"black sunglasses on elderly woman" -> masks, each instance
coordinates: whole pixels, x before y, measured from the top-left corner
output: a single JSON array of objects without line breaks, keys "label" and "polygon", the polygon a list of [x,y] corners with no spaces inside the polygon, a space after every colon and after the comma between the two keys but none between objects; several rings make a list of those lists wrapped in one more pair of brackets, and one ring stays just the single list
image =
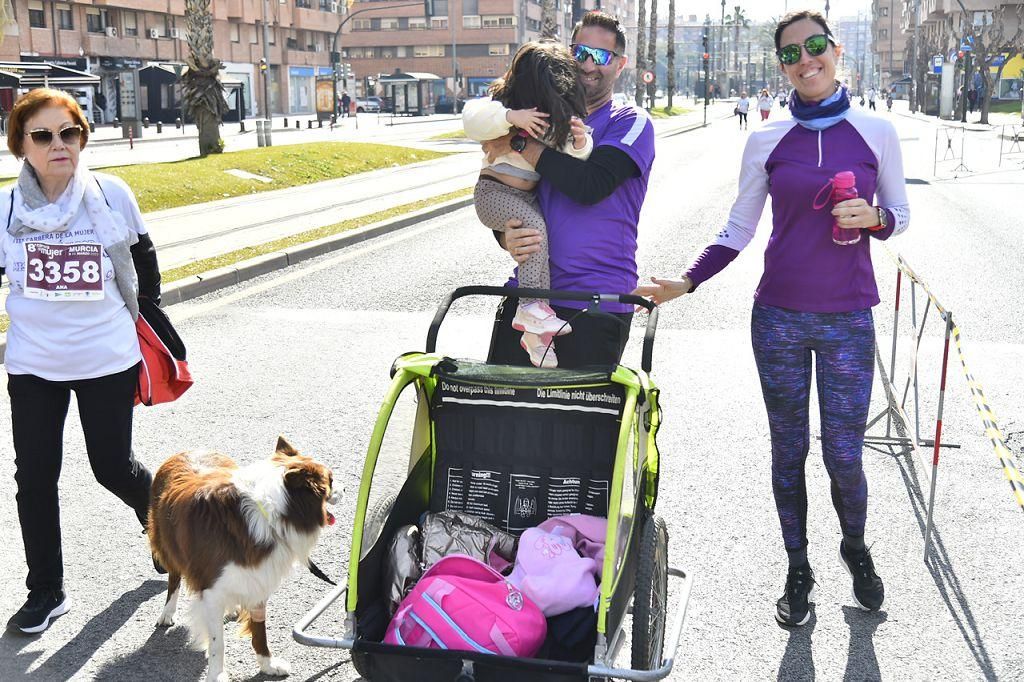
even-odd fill
[{"label": "black sunglasses on elderly woman", "polygon": [[[54,137],[54,132],[47,128],[39,128],[28,131],[27,134],[38,147],[47,147],[52,144]],[[64,145],[70,146],[81,142],[82,127],[75,125],[62,128],[57,134],[60,138]]]}]

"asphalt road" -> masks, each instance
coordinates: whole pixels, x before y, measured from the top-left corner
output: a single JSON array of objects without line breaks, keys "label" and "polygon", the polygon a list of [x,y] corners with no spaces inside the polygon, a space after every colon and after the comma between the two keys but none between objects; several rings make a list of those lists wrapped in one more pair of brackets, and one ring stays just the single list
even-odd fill
[{"label": "asphalt road", "polygon": [[[741,679],[1024,679],[1020,559],[1024,554],[1024,522],[981,429],[955,356],[951,357],[943,438],[962,447],[943,451],[936,496],[936,552],[924,563],[921,469],[910,456],[867,450],[864,457],[870,488],[868,536],[889,596],[884,612],[869,615],[854,608],[848,578],[835,557],[840,536],[816,442],[808,463],[810,558],[818,574],[818,602],[808,626],[791,632],[776,625],[772,611],[785,577],[785,564],[770,487],[767,424],[749,346],[749,309],[769,226],[767,210],[754,244],[722,275],[663,311],[655,355],[655,377],[663,391],[665,422],[659,438],[664,460],[658,511],[669,521],[671,562],[693,573],[696,582],[672,680]],[[279,432],[332,466],[347,495],[313,557],[330,576],[343,577],[362,459],[395,355],[422,347],[435,302],[457,284],[502,282],[510,264],[469,209],[171,309],[189,349],[197,386],[176,404],[137,411],[136,451],[153,469],[173,451],[214,446],[246,463],[267,456]],[[73,407],[66,436],[62,500],[66,582],[75,607],[39,639],[0,636],[0,679],[196,680],[205,673],[204,655],[188,648],[186,629],[155,630],[165,582],[154,575],[133,515],[91,479]],[[925,124],[897,118],[909,166],[912,230],[892,243],[955,313],[971,368],[984,388],[1019,459],[1024,399],[1019,226],[1024,172],[999,172],[957,181],[936,181],[928,175],[935,132]],[[659,141],[656,169],[642,220],[640,258],[642,274],[678,274],[721,225],[731,202],[743,137],[729,122]],[[292,662],[293,679],[351,680],[356,677],[344,652],[301,647],[288,636],[292,625],[328,588],[305,572],[295,572],[268,605],[270,648]],[[14,505],[11,443],[0,441],[0,474],[9,492],[0,499],[0,613],[10,614],[22,603],[24,565]],[[450,356],[483,356],[492,301],[457,303],[438,344]],[[376,493],[400,482],[407,455],[405,410],[394,416]],[[942,331],[931,312],[921,348],[920,395],[937,393]],[[888,348],[895,274],[880,248],[874,257],[884,301],[875,311],[882,346]],[[226,661],[233,680],[261,679],[247,642],[228,636]],[[921,401],[924,436],[934,427],[934,397]],[[340,633],[340,609],[327,614],[323,632]],[[0,432],[10,431],[7,404],[0,405]],[[638,364],[636,337],[626,357]],[[876,384],[875,408],[884,406]]]}]

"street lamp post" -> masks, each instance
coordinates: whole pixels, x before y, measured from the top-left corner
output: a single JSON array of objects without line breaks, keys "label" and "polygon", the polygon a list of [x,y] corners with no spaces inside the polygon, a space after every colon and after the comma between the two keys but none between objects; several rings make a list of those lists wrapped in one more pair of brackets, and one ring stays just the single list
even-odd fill
[{"label": "street lamp post", "polygon": [[[368,12],[394,9],[415,6],[424,6],[425,10],[431,6],[430,0],[426,0],[426,2],[413,2],[396,5],[390,5],[384,8],[365,8],[349,14],[341,21],[332,38],[332,45],[330,54],[332,61],[332,76],[333,94],[332,111],[336,112],[338,99],[338,71],[341,64],[341,57],[339,49],[340,38],[343,26],[351,19],[360,14]],[[264,0],[265,5],[268,0]],[[429,14],[426,10],[424,14]]]},{"label": "street lamp post", "polygon": [[268,21],[269,15],[269,0],[263,0],[263,24],[262,29],[263,51],[263,59],[264,61],[262,70],[264,97],[264,118],[271,121],[271,110],[269,88],[269,66],[270,62],[269,33]]}]

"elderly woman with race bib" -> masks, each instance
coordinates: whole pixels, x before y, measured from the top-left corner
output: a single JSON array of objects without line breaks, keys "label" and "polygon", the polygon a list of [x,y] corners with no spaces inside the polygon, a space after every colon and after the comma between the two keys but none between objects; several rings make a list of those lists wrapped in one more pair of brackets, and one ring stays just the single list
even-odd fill
[{"label": "elderly woman with race bib", "polygon": [[152,476],[134,457],[132,449],[132,417],[141,355],[135,326],[140,295],[159,301],[160,278],[155,251],[134,196],[122,179],[92,173],[79,162],[90,129],[79,104],[65,92],[43,88],[24,94],[13,107],[8,121],[8,147],[24,163],[14,187],[0,191],[0,212],[6,224],[0,239],[0,274],[6,274],[11,288],[5,305],[10,319],[5,360],[11,406],[16,469],[17,505],[28,568],[28,599],[7,625],[28,635],[45,631],[51,620],[71,609],[64,590],[58,488],[63,452],[63,430],[72,391],[76,396],[89,461],[97,481],[128,505],[145,527]]}]

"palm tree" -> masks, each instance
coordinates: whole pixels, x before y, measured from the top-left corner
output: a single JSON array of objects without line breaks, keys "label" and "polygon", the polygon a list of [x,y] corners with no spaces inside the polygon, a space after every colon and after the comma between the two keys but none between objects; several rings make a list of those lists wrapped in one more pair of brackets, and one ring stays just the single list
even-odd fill
[{"label": "palm tree", "polygon": [[739,69],[739,33],[741,27],[748,27],[751,22],[739,5],[734,7],[735,11],[733,15],[726,15],[725,22],[733,27],[734,33],[733,47],[734,55],[734,68],[738,73]]},{"label": "palm tree", "polygon": [[557,39],[559,34],[559,28],[556,19],[556,0],[542,0],[541,37],[547,39]]},{"label": "palm tree", "polygon": [[[653,73],[656,69],[657,21],[657,0],[650,0],[651,6],[649,25],[648,62],[648,67]],[[652,109],[654,105],[656,86],[656,81],[652,80],[647,86],[648,94],[648,99]]]},{"label": "palm tree", "polygon": [[197,124],[200,156],[223,152],[223,143],[219,134],[219,127],[222,117],[228,110],[222,85],[218,78],[222,63],[213,56],[213,20],[211,10],[211,0],[185,0],[185,14],[189,54],[185,61],[188,67],[181,77],[184,103]]},{"label": "palm tree", "polygon": [[675,57],[675,24],[674,20],[675,14],[675,0],[669,0],[669,16],[667,34],[667,80],[666,87],[668,99],[667,105],[669,113],[671,113],[673,102],[673,96],[676,85],[675,80],[675,67],[674,63]]},{"label": "palm tree", "polygon": [[645,34],[646,24],[646,6],[643,0],[637,0],[638,16],[636,63],[635,69],[636,77],[636,84],[635,97],[636,105],[642,107],[643,103],[644,84],[641,77],[644,71],[645,63],[645,42],[646,38]]}]

